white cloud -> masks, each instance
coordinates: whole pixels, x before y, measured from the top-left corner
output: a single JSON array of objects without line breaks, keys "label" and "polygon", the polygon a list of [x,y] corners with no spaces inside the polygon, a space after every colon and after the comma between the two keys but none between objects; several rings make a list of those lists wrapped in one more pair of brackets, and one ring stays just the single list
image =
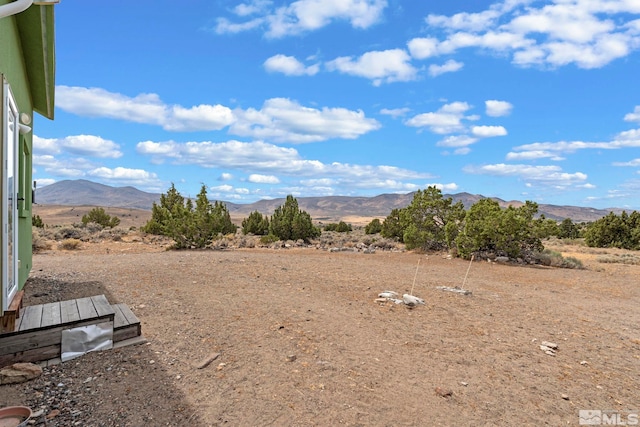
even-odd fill
[{"label": "white cloud", "polygon": [[251,190],[247,188],[243,187],[235,187],[231,185],[226,184],[224,185],[208,187],[211,192],[210,196],[217,199],[223,198],[229,200],[229,199],[236,200],[240,200],[244,198],[244,196],[251,194]]},{"label": "white cloud", "polygon": [[455,14],[449,17],[440,15],[430,14],[427,16],[426,21],[430,26],[443,27],[452,30],[481,31],[493,26],[500,13],[496,10],[489,9],[478,13],[470,13],[464,12]]},{"label": "white cloud", "polygon": [[587,175],[581,172],[569,173],[563,172],[559,166],[535,166],[520,164],[502,164],[492,164],[480,166],[466,166],[463,170],[465,173],[498,176],[508,176],[517,177],[526,181],[531,184],[550,186],[558,188],[567,187],[572,185],[583,184],[588,179]]},{"label": "white cloud", "polygon": [[625,115],[624,120],[630,122],[636,122],[640,123],[640,106],[635,106],[634,111]]},{"label": "white cloud", "polygon": [[190,165],[211,168],[237,169],[251,173],[269,176],[283,175],[304,178],[322,179],[326,178],[338,179],[352,186],[359,186],[358,182],[369,182],[370,179],[379,180],[396,180],[400,181],[429,178],[429,174],[417,172],[391,166],[355,165],[337,162],[325,163],[315,160],[302,159],[295,149],[282,147],[262,142],[247,142],[231,141],[218,143],[210,142],[194,142],[178,143],[173,141],[161,142],[145,141],[137,144],[138,153],[150,157],[157,163],[168,162],[179,165]]},{"label": "white cloud", "polygon": [[235,33],[261,27],[266,27],[265,36],[272,38],[279,38],[317,30],[330,24],[334,21],[347,21],[355,28],[368,28],[381,20],[383,12],[387,5],[387,0],[297,0],[286,6],[272,8],[272,3],[262,2],[254,2],[237,7],[232,11],[239,17],[258,14],[259,16],[243,23],[235,24],[224,18],[219,18],[215,30],[219,33]]},{"label": "white cloud", "polygon": [[640,158],[637,158],[627,162],[614,162],[613,164],[614,166],[625,167],[640,167]]},{"label": "white cloud", "polygon": [[[494,2],[488,9],[475,13],[460,13],[450,16],[430,14],[426,19],[431,37],[424,39],[412,39],[408,45],[413,56],[418,59],[444,54],[453,54],[462,48],[478,48],[501,55],[509,54],[514,64],[525,66],[536,66],[554,68],[571,64],[587,69],[601,67],[615,60],[626,56],[640,47],[640,23],[632,19],[640,8],[636,0],[557,0],[550,4],[546,2],[533,3],[527,0]],[[439,38],[433,37],[439,32],[444,36]]]},{"label": "white cloud", "polygon": [[275,98],[266,100],[261,110],[250,109],[242,111],[237,109],[235,113],[237,120],[230,128],[230,134],[252,137],[258,139],[266,139],[278,142],[304,143],[324,141],[331,138],[354,139],[364,134],[380,128],[380,123],[373,119],[366,118],[362,111],[354,111],[342,108],[327,108],[317,109],[302,106],[296,102],[285,98]]},{"label": "white cloud", "polygon": [[[323,141],[333,138],[354,139],[364,134],[380,128],[381,124],[374,119],[367,118],[361,110],[356,111],[340,108],[325,107],[321,109],[305,107],[292,100],[281,98],[267,99],[260,110],[252,108],[244,110],[240,108],[233,110],[221,105],[202,105],[186,108],[177,105],[169,106],[162,103],[157,95],[141,95],[131,98],[118,94],[108,92],[102,89],[58,86],[56,102],[64,110],[81,116],[102,117],[158,125],[169,131],[190,131],[219,130],[227,126],[230,134],[271,140],[277,142],[302,143]],[[99,150],[103,157],[116,156],[116,147],[112,142],[105,140],[98,144],[95,136],[93,141],[84,141],[85,148],[100,145]],[[44,149],[53,149],[62,142],[42,141]],[[76,149],[80,149],[82,144],[75,144]],[[71,148],[71,141],[67,141],[67,146]],[[148,112],[146,108],[151,108],[153,114]]]},{"label": "white cloud", "polygon": [[384,108],[380,110],[380,114],[387,115],[392,116],[390,117],[396,118],[401,117],[407,114],[410,110],[409,108],[402,108],[390,109]]},{"label": "white cloud", "polygon": [[38,153],[59,154],[66,153],[74,155],[95,157],[102,158],[120,158],[123,154],[119,149],[119,145],[112,141],[104,139],[98,136],[88,135],[75,135],[62,138],[51,138],[45,139],[34,135],[33,140],[34,152]]},{"label": "white cloud", "polygon": [[478,141],[478,138],[471,137],[467,135],[453,135],[445,138],[437,143],[437,146],[448,147],[466,147],[473,144]]},{"label": "white cloud", "polygon": [[437,65],[433,64],[429,66],[429,74],[434,77],[446,73],[455,72],[460,70],[463,68],[464,64],[460,62],[453,60],[448,60],[442,65]]},{"label": "white cloud", "polygon": [[340,57],[326,63],[327,69],[331,71],[338,71],[342,73],[367,78],[372,80],[374,85],[378,86],[383,83],[387,83],[401,81],[411,81],[416,79],[417,71],[410,63],[411,59],[407,52],[401,49],[391,49],[383,51],[373,51],[367,52],[358,58],[348,57]]},{"label": "white cloud", "polygon": [[445,184],[439,183],[430,183],[425,185],[425,187],[428,187],[433,186],[445,193],[454,192],[452,191],[457,191],[459,188],[458,184],[454,183],[449,183]]},{"label": "white cloud", "polygon": [[269,0],[254,0],[247,3],[242,3],[238,5],[233,8],[233,13],[238,16],[246,16],[263,13],[268,10],[269,6],[273,3]]},{"label": "white cloud", "polygon": [[269,72],[279,72],[289,76],[315,75],[319,72],[320,66],[316,64],[307,67],[302,62],[298,61],[295,57],[278,54],[267,59],[264,63],[265,69]]},{"label": "white cloud", "polygon": [[539,150],[531,150],[517,153],[515,152],[509,152],[505,158],[510,161],[529,160],[534,160],[544,158],[548,158],[552,160],[557,161],[564,160],[564,157],[557,156],[559,155],[551,151]]},{"label": "white cloud", "polygon": [[411,40],[406,44],[412,57],[416,59],[424,59],[439,55],[438,48],[439,44],[439,40],[430,36],[429,38],[415,38]]},{"label": "white cloud", "polygon": [[461,121],[465,118],[464,113],[471,108],[466,102],[454,102],[445,105],[435,112],[431,112],[419,114],[409,119],[404,123],[408,126],[422,128],[427,127],[433,132],[439,134],[444,134],[456,132],[465,129]]},{"label": "white cloud", "polygon": [[248,181],[253,183],[266,184],[276,184],[280,183],[280,181],[276,176],[270,175],[252,174],[248,177]]},{"label": "white cloud", "polygon": [[157,94],[141,94],[132,98],[118,93],[112,93],[100,88],[92,88],[61,86],[56,86],[56,106],[65,111],[82,116],[110,118],[139,123],[158,125],[169,131],[189,131],[218,130],[229,125],[234,120],[230,108],[219,105],[201,105],[188,108],[176,105],[170,106],[163,103]]},{"label": "white cloud", "polygon": [[485,100],[486,112],[487,115],[493,117],[500,117],[505,116],[510,114],[513,108],[512,104],[506,101],[494,100]]},{"label": "white cloud", "polygon": [[219,176],[218,180],[221,181],[228,181],[233,179],[233,175],[229,173],[223,173]]},{"label": "white cloud", "polygon": [[135,169],[120,167],[113,168],[101,167],[86,172],[87,177],[98,178],[114,182],[124,182],[136,185],[147,185],[151,183],[155,184],[157,182],[158,178],[156,174],[140,169]]},{"label": "white cloud", "polygon": [[520,158],[540,158],[542,152],[545,157],[550,157],[555,160],[562,159],[558,153],[573,153],[579,150],[592,149],[611,150],[640,147],[640,129],[633,129],[621,132],[610,141],[591,142],[585,141],[538,142],[519,146],[513,148],[514,153],[509,153],[508,157],[511,159]]},{"label": "white cloud", "polygon": [[475,136],[482,138],[485,138],[499,136],[503,136],[507,135],[507,130],[502,126],[472,126],[471,129],[471,133]]},{"label": "white cloud", "polygon": [[229,125],[234,122],[234,117],[230,108],[220,105],[200,105],[189,108],[178,106],[171,107],[170,112],[165,121],[162,125],[165,130],[172,131],[192,131],[219,130]]}]

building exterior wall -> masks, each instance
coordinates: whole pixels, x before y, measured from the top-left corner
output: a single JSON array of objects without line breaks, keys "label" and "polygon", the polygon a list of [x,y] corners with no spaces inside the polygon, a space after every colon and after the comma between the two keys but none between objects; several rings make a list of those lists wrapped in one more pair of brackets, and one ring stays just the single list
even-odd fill
[{"label": "building exterior wall", "polygon": [[[33,132],[20,136],[18,166],[18,198],[26,199],[18,203],[18,249],[17,254],[19,261],[18,285],[21,290],[27,279],[32,266],[32,237],[31,232],[32,210],[31,202],[32,176],[32,144]],[[15,16],[0,18],[0,75],[3,80],[9,83],[17,104],[19,111],[29,114],[32,120],[31,126],[33,126],[33,105],[31,100],[26,67],[21,43],[16,23]],[[0,120],[3,120],[4,115],[0,113]],[[0,245],[3,237],[0,232]],[[2,146],[7,142],[1,140]],[[0,0],[0,4],[7,3]],[[0,139],[4,138],[0,132]],[[0,193],[0,197],[7,196]],[[0,191],[4,185],[0,185]]]}]

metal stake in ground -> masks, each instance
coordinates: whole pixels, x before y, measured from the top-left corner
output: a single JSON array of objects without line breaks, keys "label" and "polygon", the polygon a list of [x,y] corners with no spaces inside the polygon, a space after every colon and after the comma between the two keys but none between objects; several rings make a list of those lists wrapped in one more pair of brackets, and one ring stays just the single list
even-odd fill
[{"label": "metal stake in ground", "polygon": [[461,289],[464,289],[465,284],[471,267],[471,265],[473,261],[475,255],[473,254],[471,258],[470,263],[467,270],[466,274],[463,281]]},{"label": "metal stake in ground", "polygon": [[417,265],[411,290],[410,295],[413,295],[413,292],[417,276],[418,272],[418,270],[421,258],[418,259],[418,263]]}]

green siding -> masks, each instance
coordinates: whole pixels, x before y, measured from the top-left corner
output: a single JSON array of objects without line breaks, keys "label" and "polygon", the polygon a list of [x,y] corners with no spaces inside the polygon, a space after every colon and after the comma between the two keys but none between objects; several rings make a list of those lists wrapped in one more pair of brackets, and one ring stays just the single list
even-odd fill
[{"label": "green siding", "polygon": [[[53,6],[32,6],[20,14],[0,19],[0,77],[7,81],[15,98],[19,111],[27,113],[32,117],[32,127],[34,110],[46,117],[53,118],[54,77],[55,72],[54,47]],[[19,263],[18,281],[19,289],[23,288],[32,267],[32,208],[31,204],[32,194],[32,144],[33,132],[20,136],[18,168],[18,186],[19,198],[25,198],[18,205],[18,255]],[[7,4],[7,0],[0,0],[0,4]],[[0,232],[0,244],[2,244],[2,236]],[[3,146],[6,141],[1,141]]]}]

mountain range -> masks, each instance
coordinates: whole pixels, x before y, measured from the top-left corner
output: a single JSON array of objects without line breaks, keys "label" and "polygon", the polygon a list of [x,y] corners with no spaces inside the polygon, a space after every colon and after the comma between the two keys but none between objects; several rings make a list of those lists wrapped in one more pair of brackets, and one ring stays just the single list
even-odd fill
[{"label": "mountain range", "polygon": [[[86,180],[63,180],[36,190],[35,203],[43,205],[113,207],[150,210],[154,202],[159,203],[160,194],[144,192],[133,187],[113,187]],[[300,209],[308,212],[315,220],[332,221],[352,217],[384,218],[395,208],[403,208],[411,203],[414,193],[404,194],[383,194],[372,197],[329,196],[319,197],[296,197]],[[560,220],[568,218],[575,222],[594,221],[612,212],[619,214],[623,209],[598,209],[585,207],[539,204],[539,213],[550,219]],[[284,203],[284,198],[263,200],[248,204],[239,204],[223,201],[232,216],[247,216],[255,210],[265,215],[271,215],[276,208]],[[485,196],[466,193],[443,194],[445,198],[451,198],[455,202],[462,202],[467,209]],[[517,207],[522,205],[523,201],[505,201],[498,198],[492,198],[503,207],[512,206]]]}]

